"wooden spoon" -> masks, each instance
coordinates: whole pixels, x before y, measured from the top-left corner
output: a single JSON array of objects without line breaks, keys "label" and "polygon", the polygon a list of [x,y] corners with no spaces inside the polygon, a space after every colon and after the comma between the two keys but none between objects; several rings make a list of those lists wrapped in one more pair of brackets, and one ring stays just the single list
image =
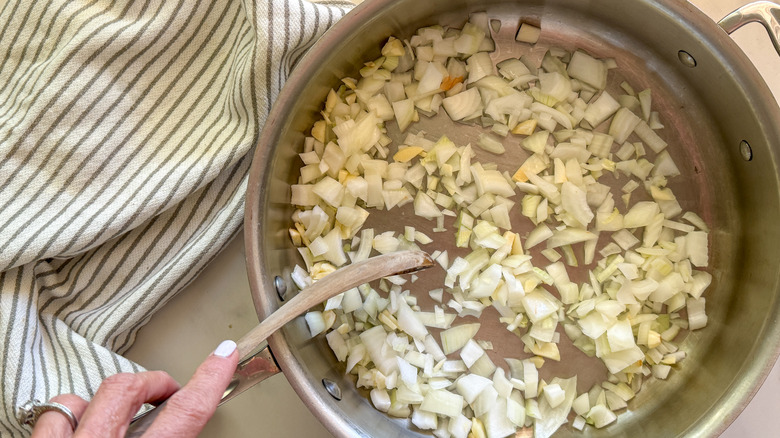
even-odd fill
[{"label": "wooden spoon", "polygon": [[[373,257],[341,268],[328,275],[302,291],[261,322],[237,342],[237,349],[241,358],[240,365],[252,360],[255,352],[269,336],[289,322],[312,307],[319,304],[340,293],[368,282],[387,276],[414,272],[433,266],[433,261],[428,254],[421,251],[406,250]],[[165,403],[165,402],[139,415],[132,421],[125,437],[140,437],[151,424]],[[262,380],[255,376],[236,372],[220,403],[221,404]],[[258,370],[256,375],[263,371]]]},{"label": "wooden spoon", "polygon": [[237,342],[237,347],[240,357],[245,358],[256,349],[272,334],[288,322],[312,307],[340,293],[376,279],[392,275],[414,272],[432,266],[433,262],[429,255],[421,251],[407,250],[370,258],[347,266],[337,270],[323,278],[301,292],[265,319]]}]

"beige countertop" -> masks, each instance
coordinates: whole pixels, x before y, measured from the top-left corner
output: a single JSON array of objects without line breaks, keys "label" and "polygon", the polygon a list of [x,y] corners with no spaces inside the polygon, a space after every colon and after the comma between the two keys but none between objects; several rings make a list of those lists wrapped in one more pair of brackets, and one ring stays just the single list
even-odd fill
[{"label": "beige countertop", "polygon": [[[243,235],[239,235],[190,286],[165,306],[140,332],[134,345],[126,356],[149,369],[164,369],[181,382],[186,382],[197,365],[224,339],[238,339],[258,322],[250,295],[244,262]],[[221,407],[202,433],[201,437],[327,437],[331,436],[307,409],[291,388],[284,376],[280,374],[269,379]],[[751,403],[722,436],[726,438],[766,437],[780,429],[780,367],[776,365]],[[732,34],[735,40],[757,66],[776,96],[780,101],[780,56],[774,51],[764,30],[759,24],[752,24]],[[733,0],[694,0],[693,3],[714,19],[718,19],[747,1]]]}]

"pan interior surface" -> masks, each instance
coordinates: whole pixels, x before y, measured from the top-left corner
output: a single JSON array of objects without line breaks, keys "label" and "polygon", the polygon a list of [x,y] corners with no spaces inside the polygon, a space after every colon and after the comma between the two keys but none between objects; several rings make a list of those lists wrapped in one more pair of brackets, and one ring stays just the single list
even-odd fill
[{"label": "pan interior surface", "polygon": [[[260,317],[268,316],[279,304],[272,282],[277,275],[287,280],[294,264],[302,264],[287,235],[293,210],[289,203],[290,185],[296,182],[299,167],[297,155],[328,91],[346,76],[355,76],[365,60],[377,58],[383,42],[391,35],[407,39],[419,27],[435,24],[462,26],[471,11],[485,11],[501,24],[496,39],[495,61],[528,53],[541,59],[548,47],[585,50],[597,57],[616,59],[620,73],[609,73],[612,85],[627,80],[636,90],[653,89],[653,104],[666,128],[661,131],[682,174],[671,185],[683,208],[700,214],[710,226],[710,271],[714,282],[705,294],[709,319],[707,328],[688,334],[681,346],[689,355],[664,383],[650,380],[613,425],[601,430],[587,428],[582,433],[564,425],[556,436],[713,436],[725,429],[749,400],[776,358],[778,349],[777,304],[780,228],[776,223],[780,210],[776,149],[778,145],[778,108],[754,68],[716,25],[690,5],[678,2],[564,1],[501,2],[376,0],[365,2],[335,26],[297,66],[266,123],[254,161],[247,204],[247,258],[253,297]],[[268,341],[289,381],[317,417],[337,436],[423,436],[407,420],[393,419],[375,410],[320,337],[312,340],[302,317]],[[577,373],[580,393],[607,374],[602,365],[571,347],[561,346],[561,355],[577,358],[556,365],[549,360],[542,369],[566,378]],[[458,146],[474,142],[483,129],[451,123],[442,115],[416,123],[411,129],[425,131],[432,140],[446,133]],[[489,354],[498,366],[504,357],[525,357],[521,342],[497,323],[480,330],[479,338],[492,341],[497,348]],[[373,212],[368,225],[379,231],[403,229],[404,224],[429,229],[431,224],[406,209]],[[521,20],[541,25],[543,35],[536,46],[514,43],[514,33]],[[526,155],[519,147],[500,157],[484,153],[479,160],[499,163],[499,169],[513,172]],[[422,299],[444,275],[424,277],[417,294]],[[341,387],[342,400],[334,400],[322,386],[325,378]],[[738,146],[744,140],[750,143],[754,158],[746,162]],[[696,68],[681,64],[678,54],[682,49],[696,60]],[[518,219],[516,231],[524,237],[532,226]],[[387,127],[396,144],[403,137],[390,122]],[[451,232],[436,236],[438,242],[454,241]],[[482,320],[498,318],[486,313]]]}]

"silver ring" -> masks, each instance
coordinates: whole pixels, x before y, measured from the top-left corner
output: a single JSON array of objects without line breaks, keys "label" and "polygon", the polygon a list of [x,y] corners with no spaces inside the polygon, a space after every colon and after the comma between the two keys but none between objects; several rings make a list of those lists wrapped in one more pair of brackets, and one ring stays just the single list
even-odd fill
[{"label": "silver ring", "polygon": [[78,422],[74,414],[67,406],[54,402],[47,402],[43,403],[37,400],[32,400],[27,402],[18,409],[17,416],[17,420],[23,425],[27,425],[34,427],[40,416],[47,411],[55,411],[63,415],[68,419],[73,430],[76,430]]}]

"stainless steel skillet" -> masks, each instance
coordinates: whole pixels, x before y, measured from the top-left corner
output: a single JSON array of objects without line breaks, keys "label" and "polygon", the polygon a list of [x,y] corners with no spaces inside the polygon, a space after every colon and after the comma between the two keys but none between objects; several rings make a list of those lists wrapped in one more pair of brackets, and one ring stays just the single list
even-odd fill
[{"label": "stainless steel skillet", "polygon": [[[690,353],[687,364],[667,382],[648,386],[615,425],[591,435],[674,436],[713,436],[725,429],[755,392],[777,356],[780,332],[777,322],[777,300],[780,233],[776,224],[780,211],[778,164],[780,111],[758,73],[723,30],[688,3],[676,1],[423,2],[374,0],[360,6],[329,32],[298,65],[272,111],[255,156],[246,213],[246,244],[250,281],[259,317],[264,317],[279,305],[274,283],[289,284],[289,272],[298,259],[286,236],[290,216],[289,187],[297,171],[296,152],[326,93],[341,77],[355,73],[363,60],[377,55],[382,41],[390,34],[406,36],[420,26],[437,23],[461,25],[470,11],[486,10],[509,34],[521,19],[542,23],[543,44],[584,48],[597,55],[615,57],[628,81],[638,87],[651,86],[676,160],[687,177],[674,188],[684,207],[700,211],[713,228],[711,270],[716,280],[707,294],[711,326],[684,341]],[[343,436],[412,434],[404,421],[392,420],[375,411],[339,368],[324,342],[309,339],[304,322],[297,322],[269,341],[274,355],[298,394],[333,434]],[[341,388],[341,401],[336,401],[321,382],[325,378]],[[498,56],[509,56],[500,31]],[[756,5],[741,16],[758,17]],[[400,221],[382,217],[373,226]],[[424,128],[436,136],[437,121]],[[467,141],[472,132],[462,132],[458,141]],[[731,17],[723,25],[742,21]]]}]

